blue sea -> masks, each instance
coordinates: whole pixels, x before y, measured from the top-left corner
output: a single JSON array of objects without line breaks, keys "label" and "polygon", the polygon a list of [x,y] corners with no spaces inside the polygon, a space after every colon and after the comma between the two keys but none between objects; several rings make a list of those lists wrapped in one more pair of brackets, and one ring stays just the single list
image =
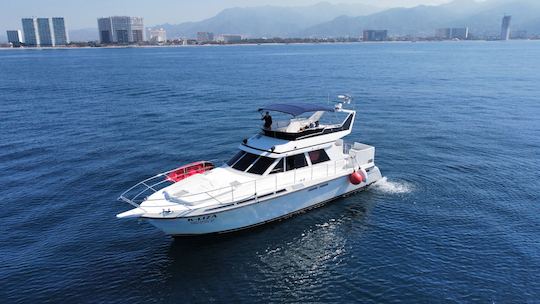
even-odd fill
[{"label": "blue sea", "polygon": [[[29,50],[0,50],[0,303],[182,303],[219,302],[240,303],[323,302],[340,303],[540,303],[540,41],[466,42],[356,44],[216,46],[204,47]],[[376,161],[385,178],[367,190],[289,219],[239,233],[209,238],[172,239],[145,222],[115,219],[115,215],[131,207],[115,200],[123,190],[142,179],[189,162],[206,159],[225,160],[234,154],[240,141],[258,131],[261,123],[257,108],[267,103],[284,102],[326,103],[339,93],[353,94],[358,115],[354,131],[347,139],[376,146]]]}]

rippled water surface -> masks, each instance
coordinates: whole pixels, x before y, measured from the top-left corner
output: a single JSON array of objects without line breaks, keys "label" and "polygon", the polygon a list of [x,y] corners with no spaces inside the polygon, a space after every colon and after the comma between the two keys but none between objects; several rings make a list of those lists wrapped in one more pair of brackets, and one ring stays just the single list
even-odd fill
[{"label": "rippled water surface", "polygon": [[[199,302],[397,302],[536,302],[540,300],[540,208],[539,204],[540,174],[540,42],[491,43],[433,43],[259,46],[55,50],[13,50],[0,52],[0,219],[0,302]],[[114,215],[130,208],[114,200],[126,188],[144,177],[199,159],[228,159],[241,139],[255,133],[260,123],[257,107],[274,101],[322,102],[339,92],[355,95],[359,113],[351,139],[377,146],[376,160],[385,178],[368,190],[298,216],[241,233],[214,238],[173,240],[143,221],[117,220]]]}]

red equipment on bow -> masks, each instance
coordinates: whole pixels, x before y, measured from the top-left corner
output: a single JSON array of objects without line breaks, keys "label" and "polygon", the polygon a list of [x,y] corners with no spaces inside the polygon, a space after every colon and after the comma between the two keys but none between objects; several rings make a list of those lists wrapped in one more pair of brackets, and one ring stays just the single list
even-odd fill
[{"label": "red equipment on bow", "polygon": [[182,166],[170,172],[166,176],[166,180],[173,182],[177,182],[186,178],[193,175],[203,173],[210,170],[214,168],[213,162],[205,161],[196,162]]}]

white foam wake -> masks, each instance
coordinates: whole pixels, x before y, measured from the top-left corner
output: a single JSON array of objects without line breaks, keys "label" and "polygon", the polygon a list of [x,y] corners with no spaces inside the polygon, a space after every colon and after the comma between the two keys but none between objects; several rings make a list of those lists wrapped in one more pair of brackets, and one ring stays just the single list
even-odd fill
[{"label": "white foam wake", "polygon": [[397,194],[410,193],[412,190],[412,186],[405,182],[391,181],[388,180],[387,177],[383,177],[383,178],[379,180],[373,184],[373,188],[379,191],[392,194]]}]

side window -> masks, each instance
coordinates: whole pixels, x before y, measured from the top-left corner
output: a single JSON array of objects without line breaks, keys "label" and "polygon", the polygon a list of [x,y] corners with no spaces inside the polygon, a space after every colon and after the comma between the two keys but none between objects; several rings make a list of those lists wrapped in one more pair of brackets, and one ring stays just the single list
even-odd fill
[{"label": "side window", "polygon": [[327,161],[331,160],[330,159],[324,149],[319,149],[321,150],[312,151],[308,153],[312,164],[313,165]]},{"label": "side window", "polygon": [[281,158],[274,168],[273,168],[269,174],[279,173],[284,172],[284,166],[283,161],[284,163],[284,158]]},{"label": "side window", "polygon": [[240,151],[232,157],[228,162],[227,160],[227,165],[232,166],[246,153],[244,151]]},{"label": "side window", "polygon": [[295,155],[291,156],[286,157],[286,167],[287,171],[296,169],[301,168],[307,166],[307,161],[305,157],[304,153]]},{"label": "side window", "polygon": [[245,171],[258,157],[258,155],[256,155],[249,153],[245,153],[245,155],[233,165],[233,168],[238,170],[241,171]]},{"label": "side window", "polygon": [[260,156],[259,158],[248,171],[250,173],[262,175],[275,160],[275,159],[263,156]]}]

